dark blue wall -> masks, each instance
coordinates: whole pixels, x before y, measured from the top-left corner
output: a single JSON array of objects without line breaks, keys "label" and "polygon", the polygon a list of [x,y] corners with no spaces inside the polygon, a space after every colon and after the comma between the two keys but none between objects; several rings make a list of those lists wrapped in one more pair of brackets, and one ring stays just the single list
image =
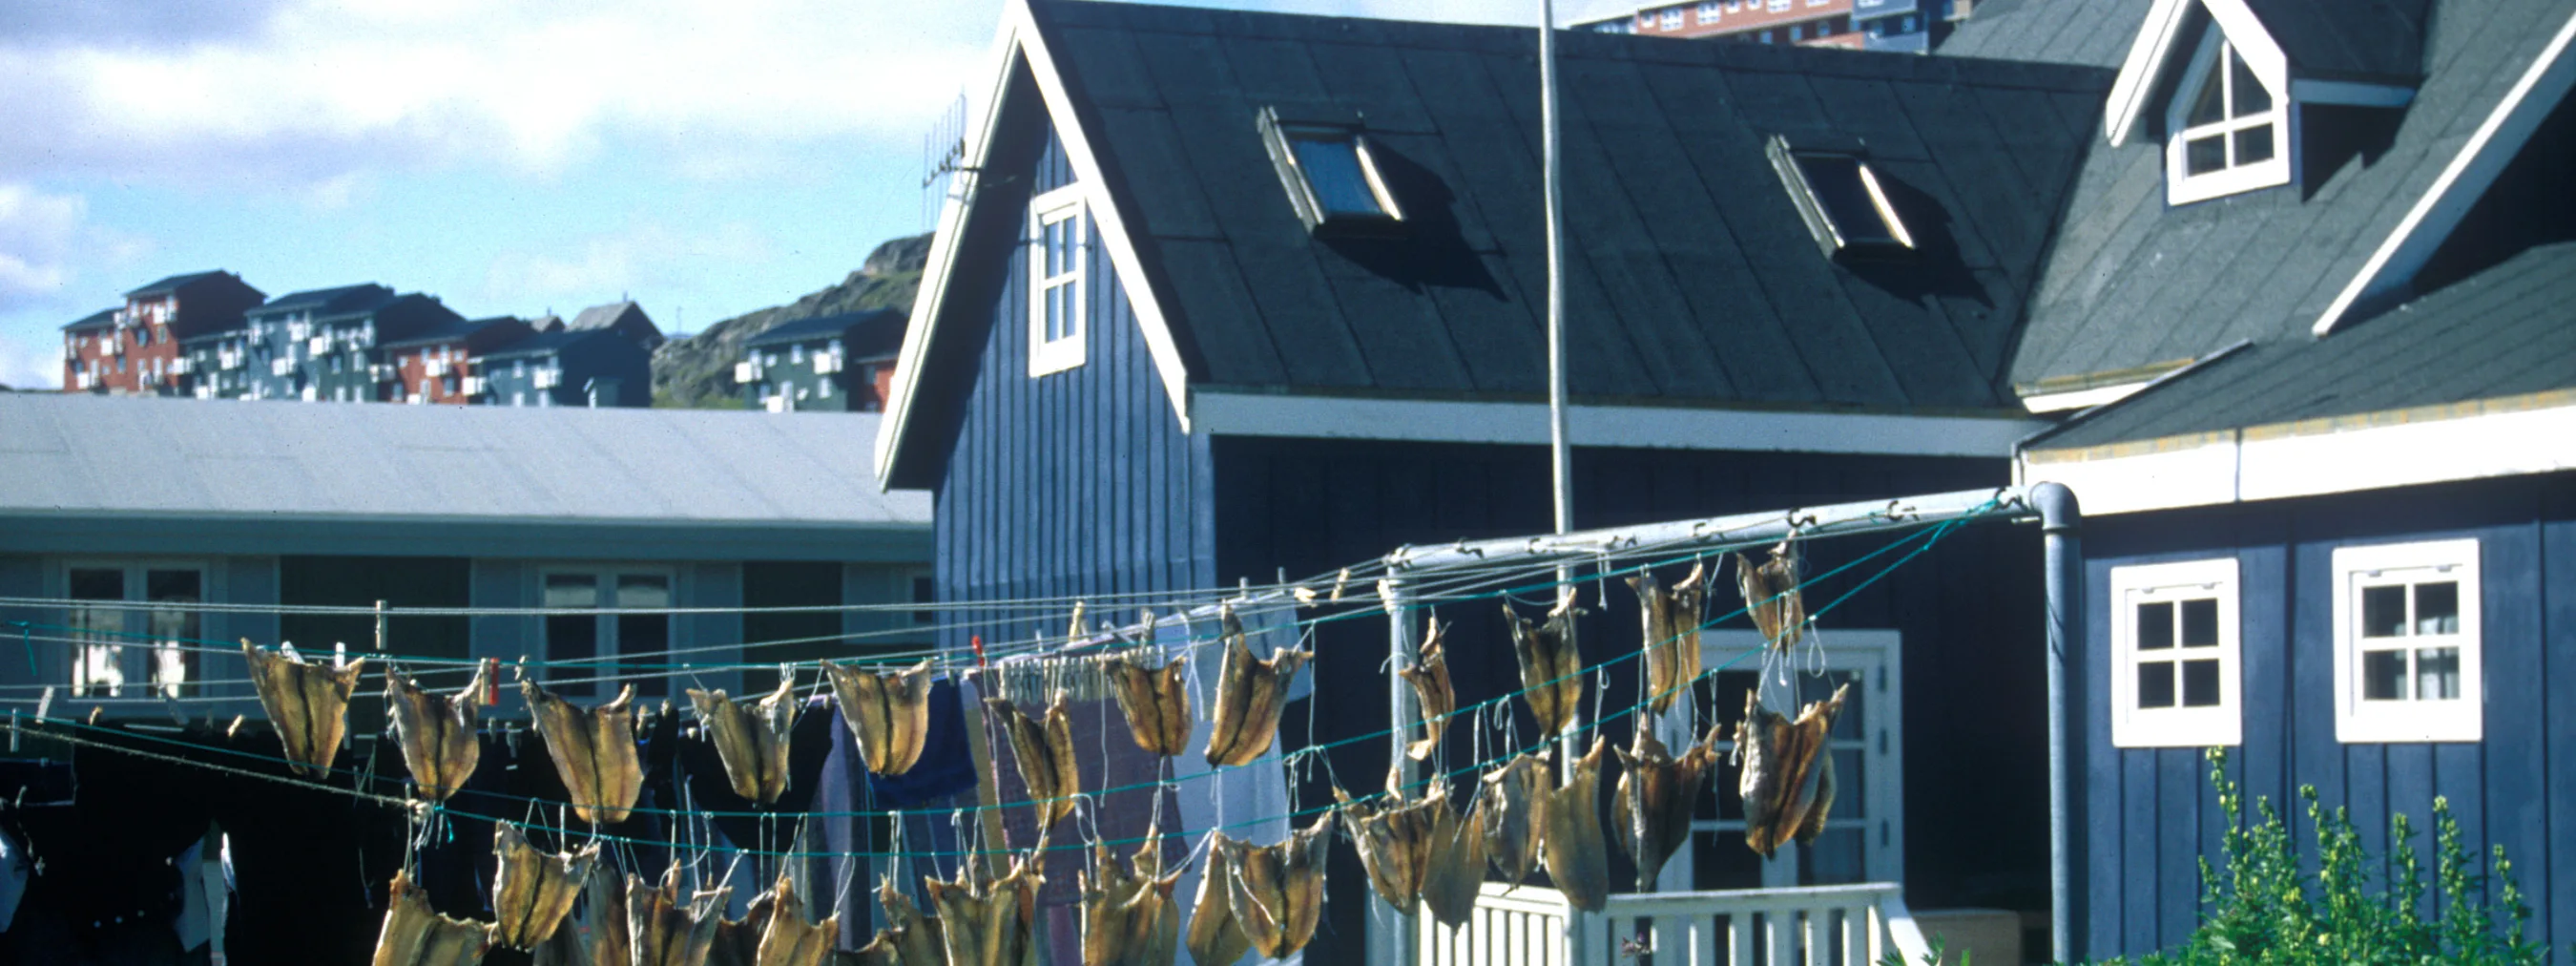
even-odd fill
[{"label": "dark blue wall", "polygon": [[[2216,860],[2223,821],[2198,750],[2112,748],[2108,716],[2109,569],[2117,565],[2233,555],[2239,561],[2244,745],[2233,752],[2229,769],[2247,792],[2294,811],[2297,788],[2314,785],[2325,807],[2346,807],[2372,854],[2385,859],[2391,813],[2405,813],[2420,834],[2413,844],[2428,878],[2433,868],[2432,801],[2446,795],[2472,855],[2503,844],[2535,915],[2530,934],[2563,948],[2576,937],[2576,575],[2576,475],[2559,474],[2225,507],[2105,517],[2086,523],[2089,640],[2078,659],[2083,688],[2086,920],[2079,930],[2091,958],[2177,944],[2198,924],[2198,858]],[[2331,555],[2338,546],[2458,538],[2480,540],[2485,711],[2484,743],[2343,744],[2336,739],[2333,712]],[[2313,829],[2301,816],[2292,829],[2313,863]]]}]

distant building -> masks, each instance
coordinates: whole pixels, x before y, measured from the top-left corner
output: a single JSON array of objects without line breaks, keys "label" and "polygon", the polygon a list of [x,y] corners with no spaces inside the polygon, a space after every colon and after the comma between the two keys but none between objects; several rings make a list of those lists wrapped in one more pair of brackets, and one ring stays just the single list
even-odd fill
[{"label": "distant building", "polygon": [[616,332],[648,351],[656,348],[665,340],[663,334],[639,305],[630,300],[586,308],[567,323],[559,323],[563,328],[574,331],[608,330]]},{"label": "distant building", "polygon": [[241,326],[244,311],[260,304],[265,295],[229,272],[211,271],[168,277],[125,293],[125,306],[101,311],[65,326],[64,390],[124,394],[178,394],[179,380],[189,367],[179,349],[180,341],[202,334]]},{"label": "distant building", "polygon": [[380,401],[391,397],[392,367],[376,365],[373,349],[381,341],[400,340],[460,319],[431,296],[415,293],[398,295],[385,286],[370,283],[289,294],[248,313],[248,393],[249,398],[347,402]]},{"label": "distant building", "polygon": [[524,320],[506,316],[467,321],[460,319],[379,346],[380,365],[393,367],[393,391],[388,400],[418,404],[468,404],[472,398],[466,391],[473,359],[532,336],[535,330]]},{"label": "distant building", "polygon": [[475,404],[532,407],[590,407],[649,406],[651,389],[650,350],[611,328],[578,329],[560,328],[533,334],[471,360],[472,371],[460,387]]},{"label": "distant building", "polygon": [[1920,52],[1926,49],[1928,18],[1925,7],[1935,0],[1695,0],[1691,2],[1650,4],[1608,3],[1578,12],[1571,22],[1576,30],[1686,38],[1721,38],[1750,42]]},{"label": "distant building", "polygon": [[252,377],[249,368],[249,331],[245,324],[230,327],[181,339],[179,345],[182,367],[176,394],[204,399],[240,398],[246,394]]},{"label": "distant building", "polygon": [[806,318],[781,324],[746,340],[744,358],[734,370],[747,405],[772,411],[880,411],[889,392],[893,368],[901,348],[908,317],[892,309]]}]

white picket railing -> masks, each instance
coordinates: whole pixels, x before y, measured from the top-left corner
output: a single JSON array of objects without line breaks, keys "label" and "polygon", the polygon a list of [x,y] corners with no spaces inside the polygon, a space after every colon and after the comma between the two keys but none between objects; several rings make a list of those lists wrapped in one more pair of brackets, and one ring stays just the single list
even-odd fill
[{"label": "white picket railing", "polygon": [[1886,952],[1898,952],[1909,966],[1920,963],[1929,949],[1903,901],[1901,885],[1886,883],[1748,890],[1613,894],[1599,914],[1574,910],[1555,889],[1485,883],[1469,923],[1453,929],[1419,916],[1418,966],[1611,966],[1875,966]]}]

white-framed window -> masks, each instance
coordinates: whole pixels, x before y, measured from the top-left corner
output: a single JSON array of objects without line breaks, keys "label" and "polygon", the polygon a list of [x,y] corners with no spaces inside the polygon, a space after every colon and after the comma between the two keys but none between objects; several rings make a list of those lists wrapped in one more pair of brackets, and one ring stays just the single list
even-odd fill
[{"label": "white-framed window", "polygon": [[1716,23],[1721,19],[1722,4],[1713,0],[1709,2],[1702,2],[1697,5],[1696,12],[1696,19],[1698,23],[1705,24]]},{"label": "white-framed window", "polygon": [[[1893,630],[1843,629],[1821,645],[1822,668],[1805,665],[1786,679],[1727,663],[1731,656],[1764,646],[1758,633],[1744,628],[1702,632],[1704,676],[1693,685],[1703,707],[1726,708],[1730,719],[1744,707],[1745,692],[1758,688],[1767,709],[1792,714],[1807,703],[1825,700],[1840,686],[1851,685],[1846,705],[1828,733],[1827,750],[1834,758],[1838,793],[1827,829],[1813,843],[1784,843],[1771,861],[1705,863],[1702,857],[1740,851],[1745,820],[1737,766],[1721,764],[1711,782],[1713,794],[1696,808],[1691,828],[1698,847],[1680,849],[1658,886],[1668,889],[1745,889],[1902,881],[1905,869],[1903,656],[1900,635]],[[1659,734],[1674,749],[1699,739],[1682,702],[1658,722]],[[1732,740],[1716,743],[1722,763],[1733,751]],[[1734,737],[1731,727],[1720,738]]]},{"label": "white-framed window", "polygon": [[1789,11],[1791,7],[1791,0],[1769,0],[1768,7],[1768,11],[1776,13]]},{"label": "white-framed window", "polygon": [[[95,605],[74,604],[68,617],[74,639],[69,671],[70,693],[76,697],[193,697],[201,679],[198,647],[204,646],[201,612],[189,606],[207,600],[208,568],[195,561],[113,562],[73,561],[64,567],[66,599],[99,602]],[[135,676],[141,676],[148,686],[129,695],[125,685]],[[171,605],[166,607],[138,608],[106,605],[113,603]]]},{"label": "white-framed window", "polygon": [[655,673],[652,665],[667,663],[674,643],[672,614],[642,613],[638,609],[666,609],[674,606],[675,575],[667,569],[620,567],[553,567],[541,569],[541,604],[548,609],[584,609],[584,613],[554,613],[544,616],[545,653],[550,662],[582,661],[591,663],[556,666],[550,674],[566,683],[548,685],[562,695],[613,696],[621,681],[593,682],[572,679],[630,676],[640,696],[658,697],[667,693],[667,676]]},{"label": "white-framed window", "polygon": [[1660,30],[1676,31],[1684,28],[1684,12],[1682,8],[1674,7],[1661,11],[1659,21]]},{"label": "white-framed window", "polygon": [[2479,544],[2475,538],[2417,543],[2337,548],[2332,555],[2337,738],[2347,742],[2482,741],[2483,707]]},{"label": "white-framed window", "polygon": [[2238,562],[2231,558],[2116,567],[2110,572],[2112,733],[2115,748],[2235,746],[2242,743],[2242,716]]},{"label": "white-framed window", "polygon": [[1078,184],[1047,192],[1032,201],[1032,233],[1028,255],[1031,291],[1029,373],[1034,377],[1076,368],[1085,362],[1086,284],[1084,268],[1087,247],[1082,189]]},{"label": "white-framed window", "polygon": [[2277,79],[2263,78],[2222,31],[2213,25],[2206,33],[2167,112],[2167,169],[2169,203],[2181,204],[2290,182],[2288,115]]}]

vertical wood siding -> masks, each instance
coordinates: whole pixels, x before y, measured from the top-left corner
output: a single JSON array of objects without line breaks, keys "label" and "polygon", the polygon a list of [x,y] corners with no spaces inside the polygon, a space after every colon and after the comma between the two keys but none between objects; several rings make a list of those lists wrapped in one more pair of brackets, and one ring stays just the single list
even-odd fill
[{"label": "vertical wood siding", "polygon": [[[2504,845],[2534,915],[2528,934],[2564,950],[2576,936],[2576,577],[2576,475],[2560,474],[2231,507],[2109,517],[2087,522],[2088,645],[2077,658],[2084,748],[2083,955],[2094,958],[2170,947],[2188,937],[2200,914],[2197,859],[2218,861],[2223,819],[2196,749],[2113,749],[2109,733],[2109,569],[2119,565],[2233,556],[2239,563],[2244,746],[2232,750],[2228,768],[2249,798],[2264,797],[2293,818],[2291,831],[2313,867],[2313,828],[2299,808],[2298,789],[2313,785],[2326,808],[2345,808],[2376,861],[2369,872],[2386,876],[2391,815],[2404,813],[2418,833],[2412,844],[2427,877],[2433,868],[2432,803],[2446,797],[2468,850],[2483,862],[2489,845]],[[2331,553],[2340,546],[2461,538],[2480,541],[2485,741],[2477,743],[2342,743],[2335,738]]]}]

